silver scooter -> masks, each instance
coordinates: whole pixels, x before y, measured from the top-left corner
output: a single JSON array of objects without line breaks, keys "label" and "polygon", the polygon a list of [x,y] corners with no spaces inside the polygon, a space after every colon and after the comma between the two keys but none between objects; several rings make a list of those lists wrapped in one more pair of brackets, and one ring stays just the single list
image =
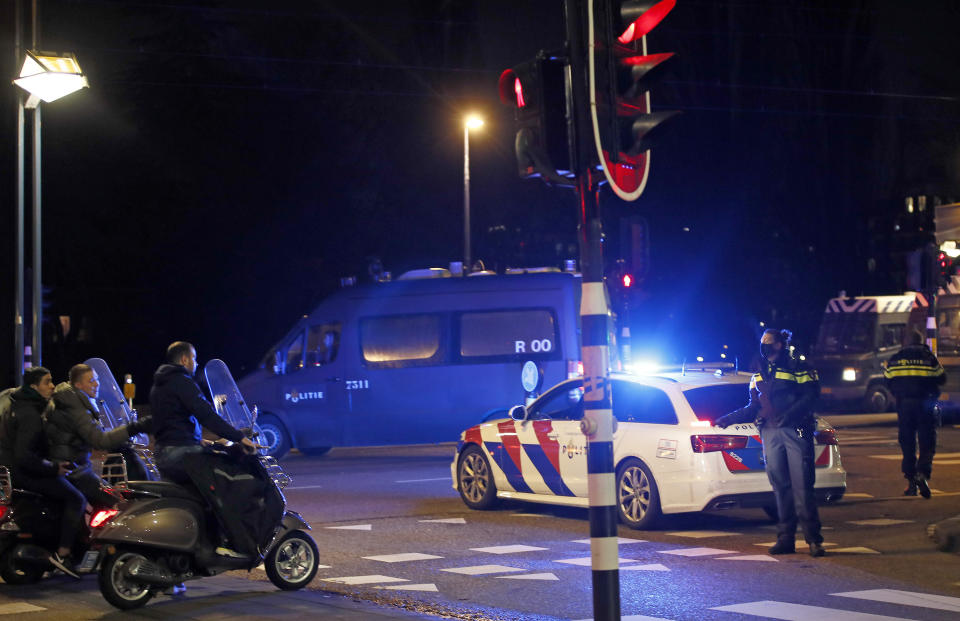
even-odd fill
[{"label": "silver scooter", "polygon": [[[263,499],[256,499],[258,511],[250,517],[260,525],[250,529],[250,536],[257,548],[257,553],[238,557],[217,553],[221,533],[216,520],[208,508],[208,502],[196,488],[163,481],[127,481],[124,492],[130,497],[115,510],[100,511],[91,522],[93,532],[92,545],[101,552],[98,561],[100,593],[115,607],[126,610],[143,606],[159,591],[185,581],[239,569],[251,570],[262,562],[269,580],[282,590],[296,590],[308,585],[317,572],[319,555],[316,544],[308,532],[311,528],[300,515],[287,509],[282,489],[291,481],[274,459],[261,455],[245,455],[240,444],[224,447],[217,445],[205,449],[223,464],[230,464],[224,453],[241,462],[246,469],[243,474],[225,477],[223,485],[254,480],[262,483]],[[214,360],[206,365],[204,372],[219,415],[237,428],[253,429],[256,414],[248,409],[228,369],[222,361]]]}]

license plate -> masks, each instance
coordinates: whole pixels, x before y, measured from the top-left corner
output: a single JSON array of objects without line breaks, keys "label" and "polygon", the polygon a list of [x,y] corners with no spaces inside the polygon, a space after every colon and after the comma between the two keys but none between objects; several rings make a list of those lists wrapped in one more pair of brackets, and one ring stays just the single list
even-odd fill
[{"label": "license plate", "polygon": [[821,393],[824,394],[832,394],[832,392],[833,392],[831,387],[821,387]]},{"label": "license plate", "polygon": [[79,571],[84,572],[92,571],[96,566],[99,556],[99,551],[88,550],[84,555],[82,560],[78,568]]}]

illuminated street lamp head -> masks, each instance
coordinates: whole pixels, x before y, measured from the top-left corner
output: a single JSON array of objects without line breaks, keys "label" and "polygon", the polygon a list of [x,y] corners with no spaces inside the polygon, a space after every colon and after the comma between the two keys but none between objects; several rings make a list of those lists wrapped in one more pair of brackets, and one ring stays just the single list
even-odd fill
[{"label": "illuminated street lamp head", "polygon": [[470,116],[465,119],[465,126],[469,129],[478,129],[484,125],[483,119],[477,116]]},{"label": "illuminated street lamp head", "polygon": [[28,51],[18,78],[13,82],[31,94],[26,103],[26,108],[35,108],[41,100],[48,103],[81,89],[89,86],[86,78],[82,73],[76,58],[71,53],[60,56],[37,54]]}]

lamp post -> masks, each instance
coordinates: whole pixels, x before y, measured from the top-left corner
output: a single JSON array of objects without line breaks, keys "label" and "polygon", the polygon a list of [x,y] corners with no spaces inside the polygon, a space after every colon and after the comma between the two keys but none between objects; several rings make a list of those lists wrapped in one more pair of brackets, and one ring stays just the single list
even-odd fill
[{"label": "lamp post", "polygon": [[[25,102],[22,94],[18,95],[17,196],[17,234],[15,334],[17,372],[23,371],[25,345],[23,332],[24,296],[24,140],[25,109],[33,109],[32,154],[32,349],[31,365],[41,365],[42,325],[41,186],[41,119],[40,102],[51,102],[88,86],[87,78],[82,74],[74,54],[53,54],[20,50],[20,20],[18,3],[16,33],[18,63],[22,57],[23,62],[19,75],[13,82],[29,94]],[[33,20],[33,46],[36,47],[36,5],[34,1]]]},{"label": "lamp post", "polygon": [[472,263],[471,250],[470,202],[470,184],[469,161],[469,133],[471,129],[478,129],[483,126],[484,122],[479,116],[471,115],[465,119],[464,124],[464,269],[469,272]]}]

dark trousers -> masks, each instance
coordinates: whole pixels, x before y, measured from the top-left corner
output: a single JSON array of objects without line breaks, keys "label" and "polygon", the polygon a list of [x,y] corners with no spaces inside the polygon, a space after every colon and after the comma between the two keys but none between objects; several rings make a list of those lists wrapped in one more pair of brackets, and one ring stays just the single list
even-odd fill
[{"label": "dark trousers", "polygon": [[95,507],[100,508],[114,506],[122,499],[111,494],[103,489],[100,477],[96,475],[89,465],[74,471],[68,477],[68,482],[81,492],[89,503]]},{"label": "dark trousers", "polygon": [[937,418],[934,407],[935,403],[931,400],[902,398],[898,400],[898,421],[899,429],[898,438],[903,456],[901,469],[906,479],[913,480],[919,474],[927,479],[931,478],[933,458],[935,454],[937,435]]},{"label": "dark trousers", "polygon": [[50,477],[34,477],[17,471],[13,478],[15,486],[30,491],[41,494],[46,498],[60,501],[61,509],[59,547],[64,548],[71,548],[82,526],[86,503],[85,496],[62,476]]},{"label": "dark trousers", "polygon": [[798,521],[804,532],[805,540],[809,543],[822,543],[821,527],[814,492],[815,470],[814,444],[811,430],[801,437],[795,428],[774,428],[767,425],[761,431],[766,470],[775,495],[779,518],[778,529],[778,540],[793,541],[796,535]]}]

